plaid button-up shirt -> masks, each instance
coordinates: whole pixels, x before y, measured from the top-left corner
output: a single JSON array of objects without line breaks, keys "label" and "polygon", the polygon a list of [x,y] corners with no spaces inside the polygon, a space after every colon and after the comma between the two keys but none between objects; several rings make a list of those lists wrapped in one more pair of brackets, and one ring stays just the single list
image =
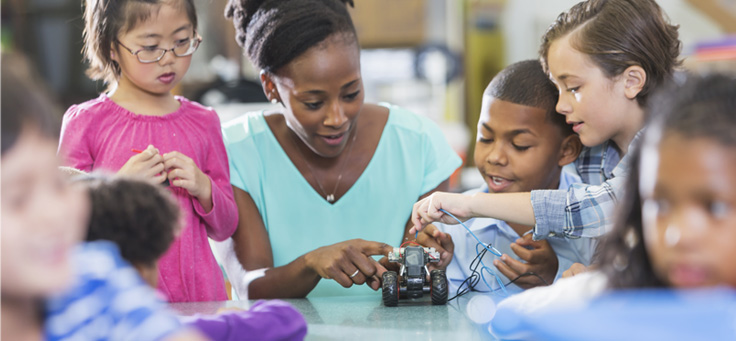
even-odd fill
[{"label": "plaid button-up shirt", "polygon": [[[617,200],[623,193],[626,177],[629,171],[630,157],[628,152],[622,159],[613,142],[609,140],[601,145],[589,148],[585,147],[574,164],[575,168],[583,183],[573,184],[566,190],[537,190],[531,192],[531,199],[536,221],[533,234],[535,240],[557,237],[575,238],[584,237],[598,237],[610,230],[613,224],[613,214]],[[629,151],[635,145],[641,133],[638,133],[630,144]]]}]

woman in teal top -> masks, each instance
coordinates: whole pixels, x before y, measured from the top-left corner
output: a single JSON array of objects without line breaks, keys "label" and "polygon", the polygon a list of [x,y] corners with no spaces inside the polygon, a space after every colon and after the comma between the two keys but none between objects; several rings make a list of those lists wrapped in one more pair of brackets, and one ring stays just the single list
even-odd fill
[{"label": "woman in teal top", "polygon": [[[233,18],[239,41],[255,65],[261,69],[261,81],[268,99],[284,104],[279,112],[249,114],[225,125],[223,133],[231,167],[231,179],[239,212],[239,225],[231,241],[217,246],[233,285],[240,294],[247,289],[241,275],[243,269],[273,268],[250,285],[249,298],[356,295],[370,293],[368,285],[377,290],[382,267],[371,256],[385,255],[407,236],[412,206],[417,199],[439,189],[447,188],[447,179],[461,163],[460,158],[452,151],[438,127],[431,121],[394,106],[364,105],[360,66],[360,53],[354,28],[344,3],[336,0],[315,0],[259,1],[231,0],[227,14]],[[344,289],[354,284],[369,284],[356,288]]]}]

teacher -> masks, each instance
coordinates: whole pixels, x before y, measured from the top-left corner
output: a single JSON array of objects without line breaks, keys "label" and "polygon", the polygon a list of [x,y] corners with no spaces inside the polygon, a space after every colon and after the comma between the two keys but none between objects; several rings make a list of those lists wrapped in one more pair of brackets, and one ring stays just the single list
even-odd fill
[{"label": "teacher", "polygon": [[[322,296],[364,295],[380,288],[380,274],[385,270],[372,256],[384,256],[408,236],[412,206],[417,200],[437,190],[447,190],[449,177],[461,164],[437,125],[428,119],[392,105],[365,104],[360,65],[360,50],[355,29],[346,7],[351,1],[325,0],[270,0],[262,1],[230,0],[225,15],[234,22],[237,40],[252,63],[261,70],[260,79],[267,99],[284,107],[274,112],[250,113],[224,125],[223,134],[230,162],[231,180],[239,215],[238,227],[231,239],[216,245],[216,250],[234,287],[242,299],[247,289],[250,298],[286,298]],[[259,268],[269,268],[263,277],[246,286],[242,273]]]}]

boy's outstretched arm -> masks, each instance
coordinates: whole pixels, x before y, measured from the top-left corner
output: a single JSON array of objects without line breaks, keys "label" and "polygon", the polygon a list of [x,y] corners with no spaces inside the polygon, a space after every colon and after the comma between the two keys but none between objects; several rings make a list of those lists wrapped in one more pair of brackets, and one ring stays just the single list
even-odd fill
[{"label": "boy's outstretched arm", "polygon": [[409,233],[414,233],[421,230],[430,223],[437,221],[448,224],[458,224],[457,220],[445,213],[441,209],[448,212],[463,221],[473,217],[489,217],[509,222],[532,226],[536,223],[531,202],[531,196],[530,192],[508,193],[477,193],[471,196],[461,194],[442,192],[437,192],[417,202],[413,207],[411,219],[413,226]]}]

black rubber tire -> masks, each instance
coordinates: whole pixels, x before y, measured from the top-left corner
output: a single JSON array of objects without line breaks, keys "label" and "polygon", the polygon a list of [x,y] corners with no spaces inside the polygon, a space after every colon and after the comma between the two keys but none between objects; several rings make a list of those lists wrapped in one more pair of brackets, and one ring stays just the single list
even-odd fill
[{"label": "black rubber tire", "polygon": [[382,293],[384,305],[388,307],[394,307],[398,305],[399,295],[398,277],[396,271],[385,271],[382,277]]},{"label": "black rubber tire", "polygon": [[431,297],[433,305],[443,305],[447,303],[448,297],[448,291],[447,278],[444,270],[431,270]]}]

